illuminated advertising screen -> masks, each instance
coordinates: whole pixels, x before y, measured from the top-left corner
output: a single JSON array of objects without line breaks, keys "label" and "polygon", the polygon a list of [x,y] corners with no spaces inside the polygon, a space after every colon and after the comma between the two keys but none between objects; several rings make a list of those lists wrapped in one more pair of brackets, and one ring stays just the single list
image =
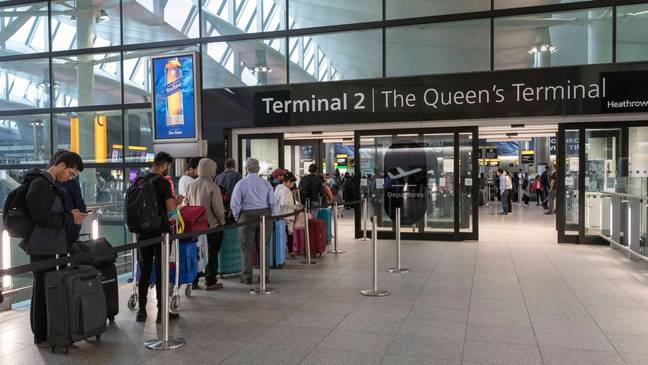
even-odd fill
[{"label": "illuminated advertising screen", "polygon": [[195,140],[199,138],[198,122],[199,118],[198,99],[198,85],[199,79],[196,66],[197,58],[195,53],[171,55],[152,58],[152,77],[154,128],[154,140],[159,141]]}]

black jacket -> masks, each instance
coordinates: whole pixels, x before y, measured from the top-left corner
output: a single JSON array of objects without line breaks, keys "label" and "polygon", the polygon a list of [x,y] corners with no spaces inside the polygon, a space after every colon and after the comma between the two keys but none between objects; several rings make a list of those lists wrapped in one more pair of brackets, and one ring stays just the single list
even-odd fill
[{"label": "black jacket", "polygon": [[[87,208],[82,196],[80,185],[78,180],[75,179],[60,183],[59,186],[64,193],[66,211],[69,211],[73,209],[77,209],[82,212],[86,212]],[[68,220],[66,223],[66,234],[69,242],[76,242],[79,238],[81,227],[81,225],[74,224],[73,220]]]},{"label": "black jacket", "polygon": [[314,174],[310,174],[303,177],[299,183],[300,197],[303,203],[309,200],[314,204],[320,204],[320,198],[325,197],[325,193],[322,181],[318,175]]},{"label": "black jacket", "polygon": [[28,209],[35,226],[34,230],[29,237],[21,242],[21,246],[26,248],[30,254],[47,255],[63,254],[67,252],[67,242],[65,228],[68,221],[73,221],[72,213],[68,212],[65,206],[65,197],[63,192],[56,184],[53,177],[46,172],[36,169],[32,169],[25,175],[24,182],[31,181],[26,196],[26,201]]}]

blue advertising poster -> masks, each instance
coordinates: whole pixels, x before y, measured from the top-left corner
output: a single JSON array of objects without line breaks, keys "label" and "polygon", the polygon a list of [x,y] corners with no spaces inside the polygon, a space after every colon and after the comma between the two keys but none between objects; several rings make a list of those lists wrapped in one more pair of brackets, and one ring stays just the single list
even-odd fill
[{"label": "blue advertising poster", "polygon": [[152,67],[153,73],[153,89],[155,121],[155,139],[161,140],[188,139],[196,139],[195,90],[194,59],[193,54],[154,58]]}]

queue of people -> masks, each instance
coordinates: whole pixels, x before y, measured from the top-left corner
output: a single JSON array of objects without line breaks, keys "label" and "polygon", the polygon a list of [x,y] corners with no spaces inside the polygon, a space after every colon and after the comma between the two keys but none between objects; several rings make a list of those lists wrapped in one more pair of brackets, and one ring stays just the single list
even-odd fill
[{"label": "queue of people", "polygon": [[[532,197],[535,196],[537,206],[542,206],[545,210],[545,214],[550,215],[555,213],[555,201],[557,193],[557,179],[556,172],[546,165],[542,175],[537,175],[531,180],[529,175],[521,169],[514,173],[512,173],[502,168],[498,168],[495,173],[494,179],[497,192],[497,196],[501,204],[501,208],[500,215],[508,215],[512,214],[512,203],[516,201],[520,200],[521,205],[528,206]],[[485,180],[483,172],[480,180]]]}]

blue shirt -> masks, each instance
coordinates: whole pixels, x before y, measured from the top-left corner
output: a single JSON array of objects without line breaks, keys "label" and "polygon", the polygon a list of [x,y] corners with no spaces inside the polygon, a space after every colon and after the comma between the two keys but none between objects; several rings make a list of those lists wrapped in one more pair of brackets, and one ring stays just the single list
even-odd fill
[{"label": "blue shirt", "polygon": [[238,182],[234,188],[231,199],[230,204],[234,218],[238,221],[241,211],[270,208],[273,209],[275,204],[274,192],[269,182],[263,179],[257,173],[248,173],[243,179]]}]

